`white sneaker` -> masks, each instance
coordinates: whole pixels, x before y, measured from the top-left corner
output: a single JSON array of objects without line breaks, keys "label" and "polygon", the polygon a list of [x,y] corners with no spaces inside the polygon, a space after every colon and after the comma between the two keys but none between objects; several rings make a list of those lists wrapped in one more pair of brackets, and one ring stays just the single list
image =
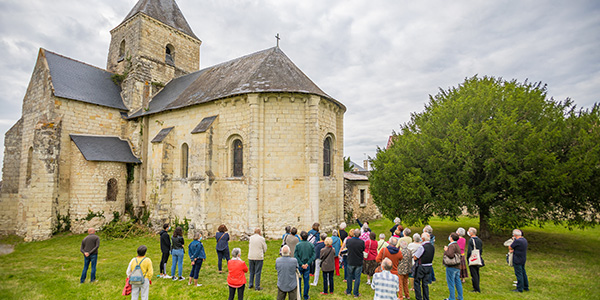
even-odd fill
[{"label": "white sneaker", "polygon": [[309,284],[312,286],[317,286],[317,284],[311,283]]},{"label": "white sneaker", "polygon": [[516,287],[518,285],[516,283],[512,284],[512,285]]},{"label": "white sneaker", "polygon": [[196,287],[201,287],[203,285],[201,284],[197,284]]},{"label": "white sneaker", "polygon": [[366,284],[369,285],[371,284],[371,281],[369,280],[367,280]]},{"label": "white sneaker", "polygon": [[519,282],[517,281],[513,281],[514,284],[517,284]]}]

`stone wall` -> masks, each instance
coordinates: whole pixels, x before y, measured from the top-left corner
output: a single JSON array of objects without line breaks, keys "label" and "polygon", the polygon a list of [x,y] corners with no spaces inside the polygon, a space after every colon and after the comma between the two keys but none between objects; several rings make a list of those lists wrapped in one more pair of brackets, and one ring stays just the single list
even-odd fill
[{"label": "stone wall", "polygon": [[[285,94],[252,94],[240,97],[232,97],[183,109],[161,113],[148,117],[148,140],[152,139],[162,128],[175,127],[162,142],[148,145],[148,165],[146,183],[146,202],[153,218],[160,222],[176,218],[188,218],[192,227],[212,235],[220,224],[226,224],[233,235],[242,235],[257,227],[262,228],[266,236],[278,237],[285,224],[308,229],[313,222],[318,221],[331,228],[343,220],[343,180],[342,139],[336,136],[343,131],[337,127],[344,112],[336,105],[318,105],[319,102],[332,103],[318,97],[315,105],[310,106],[309,95]],[[325,135],[332,136],[334,141],[334,170],[332,176],[322,179],[322,143]],[[243,177],[232,177],[232,144],[234,139],[240,139],[243,144]],[[214,115],[218,117],[207,132],[191,134],[192,130],[202,119]],[[187,178],[182,177],[181,147],[184,142],[189,146],[189,173]],[[317,210],[322,213],[315,219],[310,212],[314,205],[309,202],[311,177],[316,180],[312,191],[317,197]],[[169,154],[165,155],[165,148],[171,149]]]},{"label": "stone wall", "polygon": [[[345,180],[344,205],[344,213],[347,222],[353,222],[358,217],[362,222],[380,218],[382,216],[374,202],[369,189],[370,184],[368,180]],[[361,204],[360,194],[362,189],[364,192],[364,204]]]},{"label": "stone wall", "polygon": [[14,194],[18,193],[19,187],[19,180],[21,156],[22,128],[22,119],[20,119],[6,132],[4,144],[4,157],[2,171],[2,186],[1,193],[3,194],[7,193]]}]

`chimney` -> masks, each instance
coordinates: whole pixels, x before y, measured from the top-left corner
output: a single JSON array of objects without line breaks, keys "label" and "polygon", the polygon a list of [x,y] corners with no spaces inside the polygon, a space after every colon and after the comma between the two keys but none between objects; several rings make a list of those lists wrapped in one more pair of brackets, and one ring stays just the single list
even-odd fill
[{"label": "chimney", "polygon": [[364,166],[364,169],[367,171],[369,171],[369,162],[368,160],[364,160],[363,162]]}]

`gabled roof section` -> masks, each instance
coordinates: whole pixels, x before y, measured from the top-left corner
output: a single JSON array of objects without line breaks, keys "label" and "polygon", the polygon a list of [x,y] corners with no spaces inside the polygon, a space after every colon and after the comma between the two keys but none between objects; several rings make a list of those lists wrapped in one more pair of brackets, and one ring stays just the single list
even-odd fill
[{"label": "gabled roof section", "polygon": [[367,181],[369,180],[367,176],[353,173],[349,172],[344,172],[344,179],[352,181]]},{"label": "gabled roof section", "polygon": [[350,161],[350,166],[351,166],[353,170],[360,172],[368,171],[365,169],[361,166],[352,161]]},{"label": "gabled roof section", "polygon": [[118,109],[123,110],[129,110],[123,103],[121,96],[121,88],[111,80],[112,73],[90,65],[66,57],[44,49],[40,50],[45,57],[49,68],[55,96]]},{"label": "gabled roof section", "polygon": [[125,22],[137,14],[142,13],[184,33],[198,40],[198,37],[193,32],[178,6],[174,0],[139,0],[137,3],[125,18],[121,24]]},{"label": "gabled roof section", "polygon": [[126,163],[142,163],[138,158],[134,156],[130,146],[128,142],[115,136],[82,135],[70,134],[70,137],[83,155],[86,160],[91,161],[121,162]]},{"label": "gabled roof section", "polygon": [[321,96],[331,100],[339,106],[345,109],[343,105],[325,93],[300,70],[278,47],[274,47],[229,61],[176,79],[168,83],[152,100],[147,111],[139,111],[129,117],[136,117],[208,102],[228,97],[250,93],[281,92],[313,94]]}]

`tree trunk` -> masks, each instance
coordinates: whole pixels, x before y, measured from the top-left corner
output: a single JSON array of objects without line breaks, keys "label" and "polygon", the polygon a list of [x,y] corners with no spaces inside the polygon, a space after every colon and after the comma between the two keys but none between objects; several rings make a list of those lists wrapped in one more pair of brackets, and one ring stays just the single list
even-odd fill
[{"label": "tree trunk", "polygon": [[479,212],[480,221],[479,226],[480,226],[478,235],[482,240],[488,239],[491,237],[491,233],[489,227],[488,221],[489,215],[489,208],[487,207],[480,207]]}]

